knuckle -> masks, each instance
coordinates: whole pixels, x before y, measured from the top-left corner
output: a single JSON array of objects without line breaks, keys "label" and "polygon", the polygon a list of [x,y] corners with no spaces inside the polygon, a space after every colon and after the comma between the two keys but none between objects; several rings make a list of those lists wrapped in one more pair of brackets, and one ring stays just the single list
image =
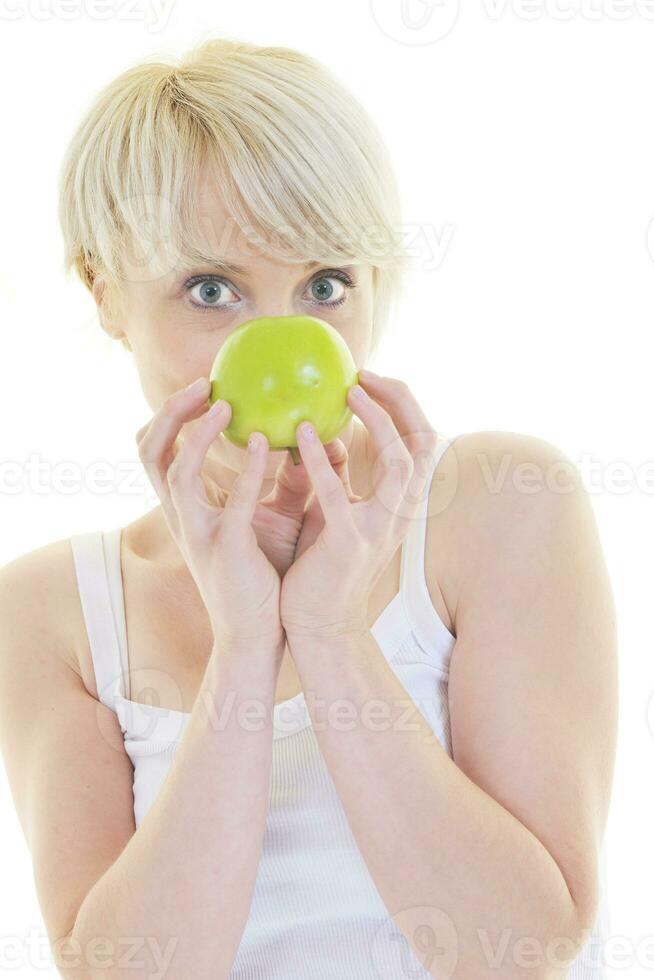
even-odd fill
[{"label": "knuckle", "polygon": [[409,393],[410,391],[409,385],[403,379],[393,378],[389,378],[388,381],[398,394],[405,395]]},{"label": "knuckle", "polygon": [[185,389],[170,393],[162,402],[157,415],[162,416],[168,420],[181,421],[184,417],[187,411],[187,406],[184,399]]},{"label": "knuckle", "polygon": [[138,445],[138,451],[139,457],[144,464],[149,464],[154,462],[154,454],[152,445],[150,441],[147,437],[144,437]]},{"label": "knuckle", "polygon": [[138,452],[141,462],[145,465],[150,465],[156,463],[158,454],[154,443],[152,439],[152,433],[148,432],[143,437],[138,445]]},{"label": "knuckle", "polygon": [[150,426],[150,422],[148,422],[137,431],[135,435],[135,441],[137,444],[140,443],[143,438],[146,434]]},{"label": "knuckle", "polygon": [[168,418],[174,418],[177,413],[176,407],[177,401],[174,393],[165,398],[160,408],[159,413],[162,416]]},{"label": "knuckle", "polygon": [[173,489],[177,489],[185,483],[186,479],[186,471],[180,456],[177,456],[173,461],[167,471],[167,477],[168,485]]},{"label": "knuckle", "polygon": [[386,424],[393,422],[392,417],[390,413],[382,404],[376,403],[377,412],[382,418]]}]

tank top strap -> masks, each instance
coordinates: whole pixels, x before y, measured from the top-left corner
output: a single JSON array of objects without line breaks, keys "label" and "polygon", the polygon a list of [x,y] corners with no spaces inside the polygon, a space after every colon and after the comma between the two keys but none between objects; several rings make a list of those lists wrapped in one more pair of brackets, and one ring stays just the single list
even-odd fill
[{"label": "tank top strap", "polygon": [[426,654],[446,669],[455,638],[438,614],[432,603],[425,575],[425,553],[427,530],[429,496],[438,464],[448,446],[455,440],[439,433],[435,449],[429,464],[427,479],[416,517],[411,523],[403,543],[400,576],[400,592],[404,609],[418,643]]},{"label": "tank top strap", "polygon": [[81,532],[70,537],[81,604],[93,663],[99,700],[114,711],[114,700],[117,695],[128,697],[129,679],[124,611],[122,604],[122,580],[120,568],[120,539],[121,527],[107,531]]}]

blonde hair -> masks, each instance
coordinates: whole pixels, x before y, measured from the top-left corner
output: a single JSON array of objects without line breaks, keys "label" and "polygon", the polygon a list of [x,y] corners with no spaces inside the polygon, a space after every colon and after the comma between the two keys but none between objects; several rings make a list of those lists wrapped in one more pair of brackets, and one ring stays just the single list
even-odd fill
[{"label": "blonde hair", "polygon": [[289,48],[260,46],[242,41],[222,38],[205,40],[181,58],[147,61],[122,73],[99,94],[72,137],[63,162],[60,179],[59,218],[64,238],[66,272],[73,268],[89,290],[100,273],[106,279],[108,293],[117,293],[119,280],[138,274],[139,256],[156,242],[156,263],[167,272],[180,256],[189,261],[220,261],[220,250],[208,241],[206,224],[198,219],[198,178],[206,173],[216,180],[230,217],[263,252],[292,261],[370,263],[374,288],[373,351],[397,304],[410,254],[402,249],[399,195],[388,151],[374,122],[356,99],[325,67],[309,56]]}]

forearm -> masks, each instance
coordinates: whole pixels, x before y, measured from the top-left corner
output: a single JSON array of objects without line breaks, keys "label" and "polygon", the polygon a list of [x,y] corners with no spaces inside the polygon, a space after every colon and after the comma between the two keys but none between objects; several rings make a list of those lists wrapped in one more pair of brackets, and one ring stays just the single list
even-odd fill
[{"label": "forearm", "polygon": [[[386,661],[370,631],[353,640],[294,639],[289,636],[289,646],[304,689],[317,738],[363,856],[385,904],[400,929],[410,944],[412,936],[421,937],[420,925],[432,929],[448,963],[456,952],[456,976],[462,980],[524,977],[547,978],[565,975],[565,962],[557,969],[557,958],[570,961],[585,935],[562,873],[550,853],[522,823],[466,776],[446,753]],[[415,953],[428,970],[423,947]],[[562,939],[562,945],[547,948],[554,938]],[[336,702],[346,702],[337,713]],[[441,958],[431,968],[443,967]]]},{"label": "forearm", "polygon": [[[75,948],[81,948],[80,962],[87,960],[83,952],[102,936],[115,955],[100,957],[113,965],[64,974],[91,980],[125,976],[152,977],[167,963],[166,977],[175,980],[192,976],[198,980],[227,976],[240,941],[249,911],[267,814],[272,746],[272,712],[280,652],[230,650],[214,649],[185,731],[168,774],[150,810],[121,854],[88,894],[80,908],[72,934]],[[117,963],[126,950],[125,937],[139,937],[130,962]]]}]

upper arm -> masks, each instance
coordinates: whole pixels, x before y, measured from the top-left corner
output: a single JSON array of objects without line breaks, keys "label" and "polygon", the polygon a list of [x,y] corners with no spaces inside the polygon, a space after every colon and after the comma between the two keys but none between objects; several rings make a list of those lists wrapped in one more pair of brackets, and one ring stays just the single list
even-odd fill
[{"label": "upper arm", "polygon": [[71,602],[72,555],[58,542],[16,559],[0,569],[0,745],[17,813],[32,856],[37,896],[51,942],[70,932],[83,899],[107,868],[114,862],[134,831],[131,763],[125,751],[116,715],[87,692],[67,643],[72,630],[70,620],[81,613]]},{"label": "upper arm", "polygon": [[449,688],[453,758],[459,767],[535,835],[556,861],[583,920],[593,924],[598,896],[598,853],[607,818],[614,765],[617,721],[617,646],[614,602],[593,511],[578,471],[556,448],[541,440],[512,433],[490,432],[466,434],[448,449],[450,469],[456,469],[456,489],[439,520],[447,525],[447,543],[454,564],[456,641],[451,660]]}]

